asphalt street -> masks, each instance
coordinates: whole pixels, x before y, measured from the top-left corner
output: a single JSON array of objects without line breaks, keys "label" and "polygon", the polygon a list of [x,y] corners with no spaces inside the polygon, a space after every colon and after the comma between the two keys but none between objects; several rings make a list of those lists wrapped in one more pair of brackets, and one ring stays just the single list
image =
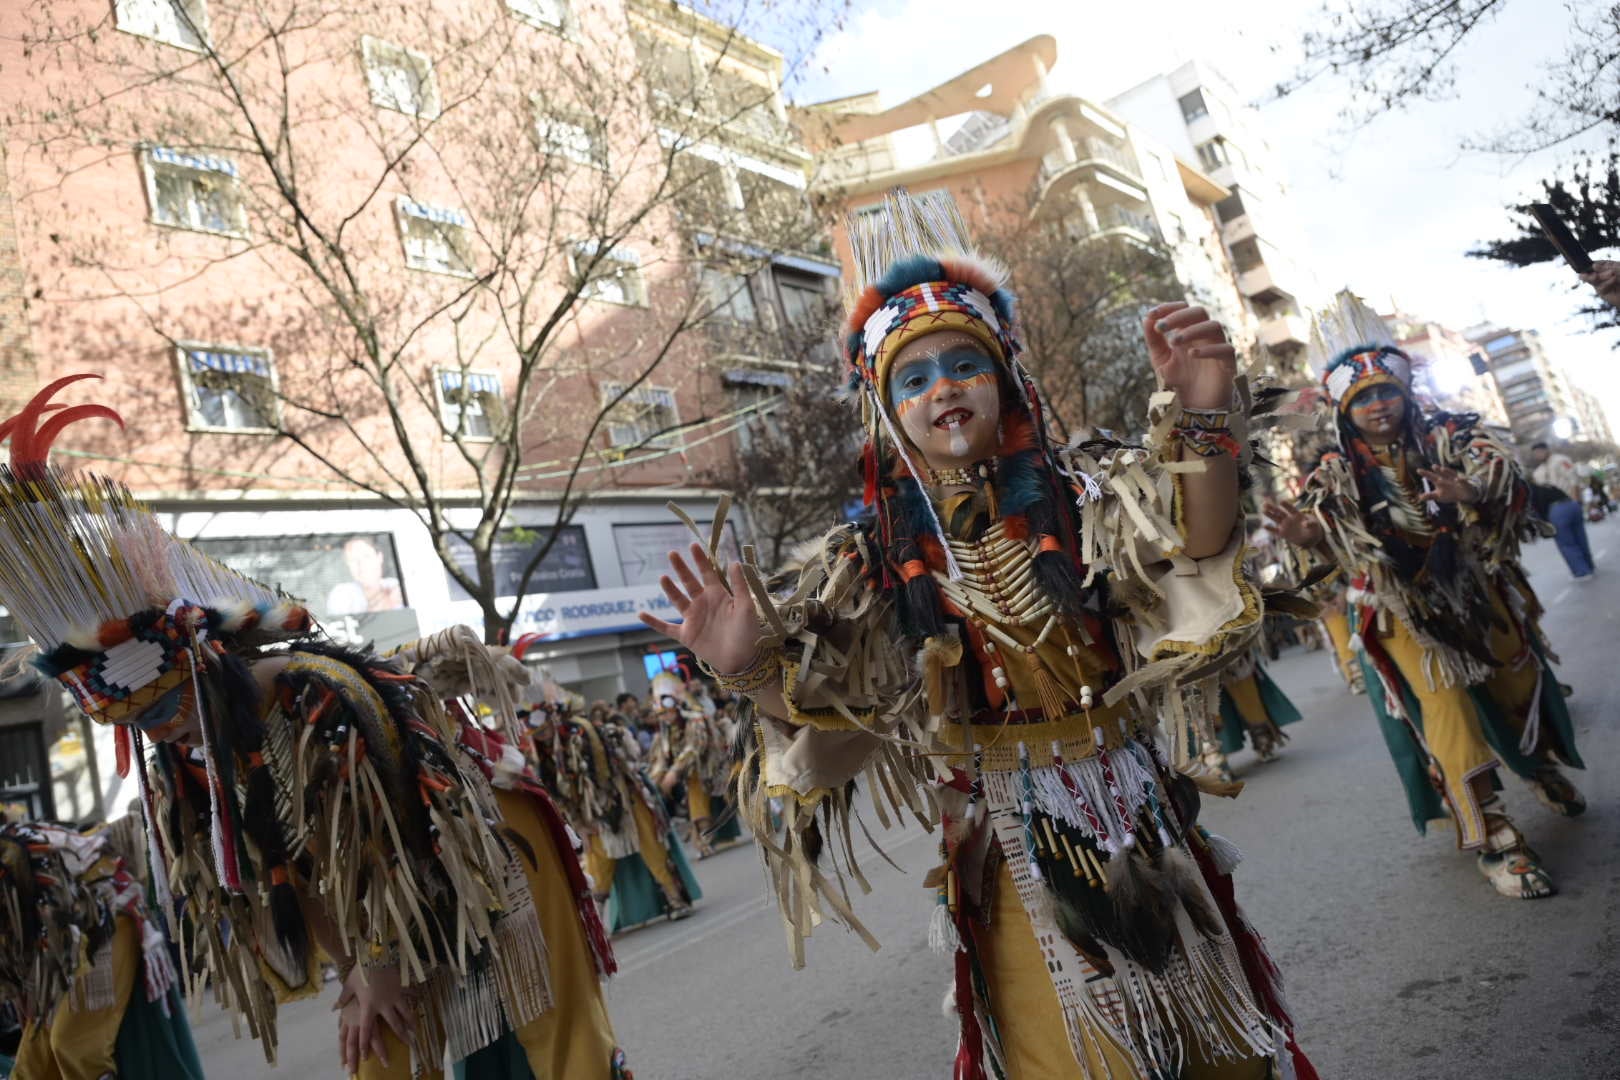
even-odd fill
[{"label": "asphalt street", "polygon": [[[1237,801],[1205,800],[1205,825],[1235,841],[1248,855],[1238,874],[1239,897],[1283,968],[1301,1040],[1326,1080],[1620,1080],[1620,736],[1620,522],[1591,527],[1601,573],[1589,583],[1573,583],[1550,541],[1532,546],[1526,562],[1548,610],[1547,630],[1562,660],[1587,771],[1571,774],[1590,800],[1587,815],[1569,822],[1543,809],[1518,782],[1509,780],[1507,802],[1551,868],[1561,894],[1531,903],[1498,898],[1445,830],[1416,836],[1366,701],[1345,691],[1324,652],[1292,651],[1270,669],[1304,714],[1279,762],[1261,766],[1245,751],[1233,762],[1248,785]],[[809,944],[806,969],[792,971],[782,927],[753,849],[739,846],[695,865],[706,895],[693,918],[639,929],[616,940],[621,971],[609,988],[610,1009],[638,1080],[831,1080],[938,1080],[949,1075],[955,1034],[940,1008],[948,980],[948,961],[926,949],[930,896],[920,881],[934,859],[933,840],[913,827],[879,838],[898,871],[873,854],[863,864],[875,890],[856,907],[883,947],[875,954],[835,924],[821,928]],[[280,1067],[267,1069],[254,1043],[233,1041],[229,1021],[214,1012],[202,1016],[196,1032],[210,1076],[339,1076],[330,988],[323,998],[283,1010]]]}]

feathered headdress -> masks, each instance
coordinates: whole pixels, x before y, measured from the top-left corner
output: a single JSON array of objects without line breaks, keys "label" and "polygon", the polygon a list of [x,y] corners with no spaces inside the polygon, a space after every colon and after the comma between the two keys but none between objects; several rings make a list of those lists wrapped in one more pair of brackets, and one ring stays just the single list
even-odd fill
[{"label": "feathered headdress", "polygon": [[1409,393],[1412,380],[1412,359],[1397,346],[1393,335],[1383,320],[1354,293],[1344,289],[1335,297],[1332,305],[1317,313],[1313,323],[1312,339],[1307,353],[1312,370],[1318,374],[1335,408],[1343,411],[1360,390],[1372,385],[1391,384]]},{"label": "feathered headdress", "polygon": [[34,664],[63,683],[90,718],[106,723],[129,723],[168,692],[184,685],[191,673],[190,657],[222,636],[261,634],[273,637],[306,633],[312,624],[308,612],[271,589],[238,574],[167,533],[152,513],[119,482],[93,474],[73,475],[47,462],[52,441],[71,423],[96,417],[123,423],[113,409],[93,404],[65,407],[49,400],[67,385],[97,375],[81,374],[61,378],[42,389],[16,416],[0,425],[0,439],[11,439],[10,463],[0,466],[0,600],[41,650]]}]

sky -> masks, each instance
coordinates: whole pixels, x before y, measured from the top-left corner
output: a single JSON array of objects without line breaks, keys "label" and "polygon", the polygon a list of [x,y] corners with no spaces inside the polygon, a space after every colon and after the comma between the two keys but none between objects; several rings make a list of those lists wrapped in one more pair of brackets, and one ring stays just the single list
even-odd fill
[{"label": "sky", "polygon": [[1282,101],[1271,100],[1271,87],[1294,71],[1301,33],[1321,12],[1321,0],[1245,0],[1240,4],[1158,0],[1063,4],[1018,0],[995,5],[959,0],[857,0],[845,26],[822,43],[791,86],[794,99],[803,103],[877,90],[885,105],[898,103],[1036,34],[1056,37],[1059,57],[1050,75],[1054,86],[1099,102],[1194,57],[1219,69],[1258,110],[1306,233],[1305,258],[1328,291],[1349,286],[1381,310],[1400,309],[1462,329],[1484,321],[1539,330],[1551,356],[1603,401],[1613,426],[1620,428],[1620,359],[1614,334],[1585,334],[1572,274],[1561,264],[1520,269],[1464,256],[1472,246],[1511,233],[1505,206],[1539,190],[1538,181],[1575,148],[1516,158],[1462,151],[1463,139],[1489,131],[1528,111],[1541,65],[1564,51],[1572,32],[1564,7],[1539,0],[1513,0],[1460,49],[1454,98],[1420,103],[1351,131],[1338,116],[1347,96],[1344,84],[1325,79]]}]

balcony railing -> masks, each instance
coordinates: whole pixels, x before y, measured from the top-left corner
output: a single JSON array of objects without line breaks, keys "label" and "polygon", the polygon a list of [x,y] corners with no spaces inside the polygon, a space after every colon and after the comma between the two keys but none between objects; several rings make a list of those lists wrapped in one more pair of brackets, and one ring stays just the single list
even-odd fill
[{"label": "balcony railing", "polygon": [[1075,214],[1070,220],[1069,236],[1074,239],[1081,239],[1123,229],[1133,231],[1153,240],[1160,239],[1157,224],[1151,215],[1131,210],[1115,204],[1104,204],[1095,207],[1097,227],[1092,229],[1081,214]]},{"label": "balcony railing", "polygon": [[1141,178],[1135,162],[1127,149],[1094,137],[1086,137],[1075,141],[1074,146],[1076,158],[1073,162],[1064,159],[1060,152],[1054,151],[1042,159],[1040,178],[1043,183],[1047,183],[1071,168],[1090,161],[1102,161],[1140,184]]}]

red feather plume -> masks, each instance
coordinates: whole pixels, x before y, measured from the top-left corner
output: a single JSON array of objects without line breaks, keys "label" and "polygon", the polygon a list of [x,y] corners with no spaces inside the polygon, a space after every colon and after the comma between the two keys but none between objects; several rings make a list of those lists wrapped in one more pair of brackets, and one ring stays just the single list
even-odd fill
[{"label": "red feather plume", "polygon": [[[50,399],[68,385],[86,379],[101,379],[100,374],[80,373],[59,378],[40,390],[16,416],[0,424],[0,440],[9,437],[11,442],[11,465],[14,470],[45,465],[52,444],[66,427],[81,420],[95,418],[110,419],[123,428],[122,416],[107,406],[90,404],[68,407],[51,403]],[[43,414],[61,410],[41,427],[39,422]]]}]

